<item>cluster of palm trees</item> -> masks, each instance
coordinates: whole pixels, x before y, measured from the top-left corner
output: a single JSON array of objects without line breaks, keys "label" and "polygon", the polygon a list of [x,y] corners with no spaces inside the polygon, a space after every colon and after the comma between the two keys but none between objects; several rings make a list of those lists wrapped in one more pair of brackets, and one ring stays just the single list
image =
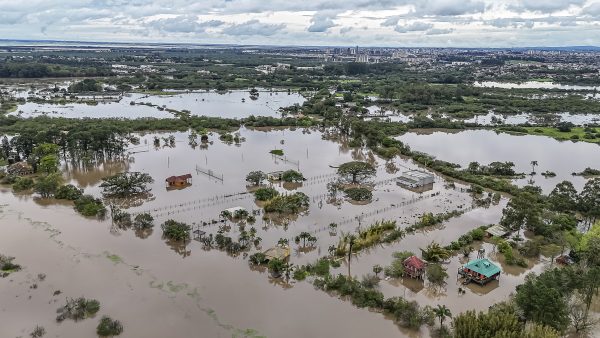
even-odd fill
[{"label": "cluster of palm trees", "polygon": [[251,245],[254,245],[258,249],[263,239],[257,235],[256,228],[252,227],[247,231],[242,228],[238,237],[237,241],[228,236],[224,235],[224,230],[220,228],[215,237],[211,234],[200,239],[205,249],[217,248],[217,249],[225,251],[232,255],[238,255],[239,253],[250,249]]},{"label": "cluster of palm trees", "polygon": [[297,235],[294,239],[295,243],[298,244],[302,241],[302,247],[305,248],[307,247],[307,241],[309,246],[310,247],[314,247],[315,243],[317,242],[317,238],[310,233],[305,231],[304,231]]}]

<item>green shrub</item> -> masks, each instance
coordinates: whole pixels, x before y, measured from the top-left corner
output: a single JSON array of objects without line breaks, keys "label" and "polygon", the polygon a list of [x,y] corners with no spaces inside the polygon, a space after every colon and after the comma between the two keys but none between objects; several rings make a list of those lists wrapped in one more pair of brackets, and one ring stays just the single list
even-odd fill
[{"label": "green shrub", "polygon": [[254,194],[257,200],[262,201],[266,201],[271,199],[279,195],[279,192],[275,189],[271,187],[264,187],[257,189],[254,193]]},{"label": "green shrub", "polygon": [[115,336],[120,335],[123,331],[123,327],[120,321],[111,319],[110,317],[104,316],[100,321],[97,327],[97,334],[102,337],[111,336]]},{"label": "green shrub", "polygon": [[293,170],[288,170],[284,172],[283,172],[281,176],[282,181],[294,183],[301,182],[305,179],[304,178],[303,174],[297,171]]},{"label": "green shrub", "polygon": [[69,184],[61,186],[56,190],[54,196],[57,199],[64,199],[73,201],[79,199],[83,194],[83,189],[80,189],[73,185]]},{"label": "green shrub", "polygon": [[100,308],[100,304],[97,300],[93,299],[86,299],[82,297],[75,299],[67,299],[66,304],[62,307],[57,310],[58,315],[56,319],[59,323],[67,319],[71,319],[75,321],[81,320],[90,317],[94,315],[98,312]]},{"label": "green shrub", "polygon": [[249,256],[249,263],[253,265],[263,265],[267,263],[267,259],[265,254],[261,252],[257,252]]},{"label": "green shrub", "polygon": [[166,238],[177,241],[181,241],[188,240],[190,237],[191,226],[185,223],[181,222],[177,222],[171,219],[164,222],[161,226],[162,230],[163,230],[163,234]]},{"label": "green shrub", "polygon": [[309,208],[309,197],[305,194],[301,192],[295,192],[297,193],[286,195],[280,195],[275,197],[268,201],[264,208],[265,212],[290,213],[297,213],[303,209]]},{"label": "green shrub", "polygon": [[106,209],[101,200],[97,199],[90,195],[83,195],[75,201],[75,210],[81,214],[85,216],[91,217],[92,216],[102,217],[106,214]]},{"label": "green shrub", "polygon": [[349,198],[355,201],[370,201],[372,198],[372,193],[369,189],[365,188],[349,188],[344,190],[344,192],[348,198]]},{"label": "green shrub", "polygon": [[31,178],[27,177],[17,177],[14,182],[12,186],[13,190],[17,192],[28,190],[33,188],[34,184],[34,182]]},{"label": "green shrub", "polygon": [[139,229],[145,228],[145,229],[154,227],[154,220],[153,216],[147,213],[143,213],[135,216],[133,224],[136,228],[141,228]]}]

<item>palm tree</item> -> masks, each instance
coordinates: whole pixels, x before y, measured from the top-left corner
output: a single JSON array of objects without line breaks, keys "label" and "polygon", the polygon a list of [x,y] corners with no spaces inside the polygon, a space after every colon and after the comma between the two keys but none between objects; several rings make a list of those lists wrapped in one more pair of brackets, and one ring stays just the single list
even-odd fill
[{"label": "palm tree", "polygon": [[534,160],[532,162],[531,160],[532,170],[532,175],[535,175],[535,167],[538,166],[538,161]]},{"label": "palm tree", "polygon": [[336,251],[336,247],[335,245],[331,245],[328,247],[328,251],[329,255],[333,257]]},{"label": "palm tree", "polygon": [[440,319],[440,327],[441,329],[443,325],[443,321],[447,318],[445,317],[452,317],[451,310],[444,305],[439,305],[438,303],[437,308],[433,308],[434,315]]},{"label": "palm tree", "polygon": [[381,267],[381,266],[377,264],[373,266],[372,270],[375,274],[377,278],[379,276],[377,275],[383,271],[383,267]]}]

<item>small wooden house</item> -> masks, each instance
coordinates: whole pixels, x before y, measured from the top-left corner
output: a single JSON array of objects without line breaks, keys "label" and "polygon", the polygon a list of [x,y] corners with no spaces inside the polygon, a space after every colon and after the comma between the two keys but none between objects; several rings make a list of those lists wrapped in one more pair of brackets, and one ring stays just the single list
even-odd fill
[{"label": "small wooden house", "polygon": [[176,176],[171,176],[165,179],[166,183],[167,183],[168,187],[183,187],[189,185],[192,178],[192,174],[184,174],[186,175]]},{"label": "small wooden house", "polygon": [[498,280],[501,272],[500,268],[486,258],[482,258],[471,261],[459,268],[458,274],[465,278],[464,284],[469,284],[467,283],[474,282],[483,285],[493,280]]},{"label": "small wooden house", "polygon": [[21,176],[33,174],[34,171],[32,166],[26,162],[22,161],[9,165],[7,169],[7,174],[12,175]]},{"label": "small wooden house", "polygon": [[403,262],[404,270],[404,274],[412,278],[422,279],[425,273],[426,263],[419,258],[413,255],[407,258]]}]

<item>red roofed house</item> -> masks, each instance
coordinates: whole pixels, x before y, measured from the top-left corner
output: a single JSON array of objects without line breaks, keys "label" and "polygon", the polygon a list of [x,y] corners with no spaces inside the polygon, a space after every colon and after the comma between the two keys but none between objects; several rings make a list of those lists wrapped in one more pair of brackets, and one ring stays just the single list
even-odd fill
[{"label": "red roofed house", "polygon": [[426,263],[419,258],[413,255],[407,258],[403,261],[404,273],[412,278],[422,279],[425,272]]},{"label": "red roofed house", "polygon": [[192,177],[192,175],[190,174],[184,174],[186,175],[176,176],[171,176],[165,179],[166,182],[169,187],[181,187],[185,186],[189,184]]}]

